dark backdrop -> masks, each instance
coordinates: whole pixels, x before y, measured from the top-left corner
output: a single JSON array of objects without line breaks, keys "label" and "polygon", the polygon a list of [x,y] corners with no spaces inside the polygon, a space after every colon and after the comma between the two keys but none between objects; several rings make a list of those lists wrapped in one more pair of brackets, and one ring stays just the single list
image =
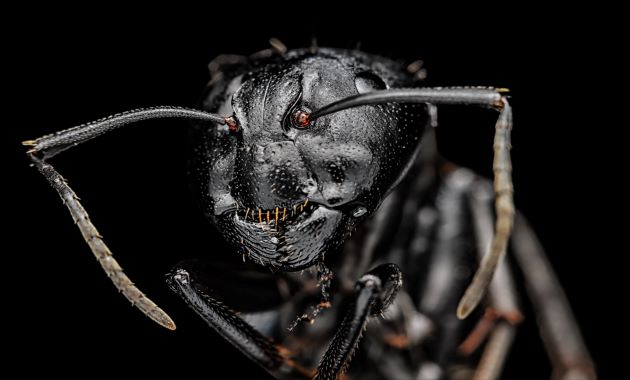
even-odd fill
[{"label": "dark backdrop", "polygon": [[[22,156],[17,142],[122,111],[148,105],[194,105],[208,78],[206,64],[220,53],[248,54],[267,47],[269,37],[278,37],[290,48],[307,46],[314,35],[322,46],[350,48],[361,42],[361,49],[410,62],[420,58],[426,62],[430,85],[490,85],[511,88],[515,117],[513,144],[515,195],[517,206],[529,217],[536,228],[565,287],[592,353],[600,364],[607,360],[600,319],[613,304],[599,296],[607,247],[601,243],[606,224],[595,190],[607,181],[593,148],[604,144],[596,106],[583,100],[586,91],[597,88],[598,74],[591,69],[601,56],[589,30],[577,20],[559,26],[557,14],[532,16],[516,23],[507,17],[479,19],[417,11],[364,11],[324,18],[325,8],[315,12],[293,9],[240,16],[231,11],[163,12],[159,17],[137,14],[132,17],[99,10],[61,17],[40,9],[36,16],[29,13],[16,15],[20,21],[12,30],[7,60],[16,66],[6,73],[19,84],[10,93],[21,120],[6,125],[10,172],[17,175],[17,193],[4,199],[11,216],[4,232],[19,243],[7,253],[17,263],[9,263],[8,315],[19,338],[10,341],[15,363],[27,360],[34,364],[19,367],[25,374],[43,370],[51,374],[77,374],[109,373],[164,374],[178,371],[180,377],[205,372],[208,378],[219,378],[212,372],[227,369],[230,377],[267,376],[208,328],[165,287],[164,275],[179,259],[231,253],[198,211],[189,195],[185,175],[186,124],[172,121],[146,124],[104,137],[54,159],[54,163],[82,198],[92,218],[130,277],[174,318],[179,330],[169,333],[144,317],[116,292],[95,261],[58,198]],[[439,145],[445,157],[490,176],[494,113],[476,109],[448,108],[439,111]],[[506,378],[546,378],[549,368],[529,307],[525,304],[526,318],[506,367]]]}]

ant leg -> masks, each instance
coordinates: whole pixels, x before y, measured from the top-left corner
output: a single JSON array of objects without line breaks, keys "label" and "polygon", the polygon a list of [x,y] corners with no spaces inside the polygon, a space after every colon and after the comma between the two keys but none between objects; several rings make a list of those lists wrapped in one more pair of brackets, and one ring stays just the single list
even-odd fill
[{"label": "ant leg", "polygon": [[[198,274],[190,263],[186,262],[177,265],[167,276],[167,282],[170,288],[184,300],[190,308],[194,310],[208,325],[248,357],[277,378],[311,377],[312,373],[305,374],[303,369],[282,354],[278,348],[270,339],[244,320],[234,311],[216,298],[211,295],[215,289],[211,288],[213,282],[206,283],[208,273]],[[259,284],[265,290],[264,284]]]},{"label": "ant leg", "polygon": [[431,235],[432,247],[425,265],[429,269],[421,292],[418,296],[419,311],[428,317],[433,323],[435,347],[428,359],[423,359],[423,364],[418,371],[418,378],[442,378],[452,369],[450,364],[458,359],[457,348],[460,343],[465,325],[455,314],[460,295],[465,289],[465,280],[462,276],[462,269],[468,267],[470,258],[476,253],[469,209],[468,205],[467,194],[475,179],[475,175],[469,170],[462,168],[453,168],[451,164],[443,164],[442,171],[450,170],[445,176],[435,198],[435,221]]},{"label": "ant leg", "polygon": [[402,275],[399,268],[393,264],[383,264],[363,275],[357,282],[355,289],[355,297],[341,325],[330,344],[317,369],[317,373],[314,379],[323,380],[330,380],[337,379],[339,375],[345,371],[349,364],[353,353],[357,347],[369,317],[383,313],[392,302],[402,285]]},{"label": "ant leg", "polygon": [[458,344],[459,334],[462,324],[454,312],[460,295],[464,290],[464,286],[457,269],[466,266],[466,258],[474,254],[473,238],[470,228],[470,222],[466,202],[466,192],[475,177],[471,172],[465,169],[458,168],[450,173],[445,177],[437,195],[436,204],[437,220],[434,233],[435,242],[428,266],[431,270],[427,274],[426,284],[419,298],[419,310],[440,326],[441,336],[436,351],[435,359],[439,365],[443,365],[450,361]]},{"label": "ant leg", "polygon": [[553,379],[596,379],[595,365],[584,342],[579,328],[564,292],[554,272],[536,235],[523,215],[517,212],[515,222],[515,227],[512,239],[514,253],[518,263],[522,270],[527,290],[537,315],[537,320],[543,337],[543,341],[554,368]]},{"label": "ant leg", "polygon": [[[541,330],[544,343],[554,367],[554,379],[563,379],[576,374],[580,379],[596,379],[595,367],[581,336],[580,332],[565,295],[553,271],[535,234],[521,213],[516,213],[514,233],[512,239],[512,249],[519,265],[522,269],[527,289],[538,316],[537,320]],[[496,279],[490,285],[489,302],[493,308],[486,315],[491,314],[490,318],[494,320],[498,318],[502,320],[491,334],[476,374],[477,379],[497,378],[513,336],[514,325],[521,319],[516,304],[513,282],[507,269],[501,274],[502,270],[500,266]],[[480,180],[473,192],[471,208],[475,217],[475,226],[479,243],[487,246],[491,232],[492,214],[491,206],[493,195],[490,185]],[[460,349],[469,350],[474,346],[469,336],[469,341],[463,343]]]}]

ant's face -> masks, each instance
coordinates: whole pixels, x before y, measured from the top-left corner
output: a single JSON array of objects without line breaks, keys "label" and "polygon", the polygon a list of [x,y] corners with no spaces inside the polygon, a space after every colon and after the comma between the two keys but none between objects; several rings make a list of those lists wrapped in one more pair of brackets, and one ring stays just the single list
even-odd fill
[{"label": "ant's face", "polygon": [[335,250],[345,239],[359,221],[374,211],[399,177],[416,150],[426,119],[425,106],[389,104],[353,108],[322,117],[311,123],[308,118],[310,112],[342,98],[395,85],[400,79],[383,65],[368,66],[362,63],[361,57],[341,56],[333,51],[324,48],[319,54],[290,53],[280,62],[236,76],[224,84],[217,109],[219,113],[234,116],[241,130],[237,135],[219,137],[208,132],[198,145],[196,175],[202,196],[207,200],[206,211],[217,224],[224,236],[254,261],[286,270],[298,270],[314,264],[327,252]]}]

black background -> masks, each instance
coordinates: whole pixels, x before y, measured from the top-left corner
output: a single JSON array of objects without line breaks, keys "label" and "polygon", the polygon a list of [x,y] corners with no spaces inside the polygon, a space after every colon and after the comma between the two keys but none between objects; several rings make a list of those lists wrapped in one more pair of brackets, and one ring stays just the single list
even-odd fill
[{"label": "black background", "polygon": [[[266,375],[197,319],[166,287],[163,275],[181,258],[231,254],[189,199],[185,174],[186,122],[153,122],[100,138],[54,159],[57,169],[68,178],[115,254],[132,279],[176,320],[178,331],[168,332],[144,317],[116,293],[85,245],[57,196],[28,164],[17,142],[125,110],[152,105],[194,105],[208,78],[206,64],[220,53],[248,54],[266,48],[269,37],[278,37],[290,48],[307,46],[314,34],[322,46],[352,48],[360,41],[361,49],[410,62],[420,58],[426,62],[430,85],[489,85],[511,88],[515,117],[513,140],[515,201],[537,229],[570,299],[590,349],[604,374],[608,373],[608,335],[601,330],[614,312],[612,297],[604,297],[608,257],[617,251],[606,238],[615,234],[604,213],[610,207],[601,189],[611,185],[607,163],[614,161],[601,115],[601,101],[586,101],[586,94],[600,90],[600,68],[605,66],[600,40],[586,23],[554,12],[521,17],[518,23],[506,15],[482,18],[409,10],[365,10],[331,16],[328,8],[314,10],[295,9],[256,11],[244,16],[231,9],[182,12],[163,9],[158,16],[140,13],[131,15],[99,9],[62,17],[42,9],[15,15],[19,21],[11,30],[8,79],[18,83],[9,93],[20,120],[5,125],[10,174],[16,174],[16,193],[4,199],[11,216],[4,233],[18,242],[9,255],[7,296],[9,324],[20,335],[11,341],[12,356],[23,373],[76,374],[110,373],[163,374],[177,371],[182,376],[203,373],[210,379],[219,368],[235,378]],[[439,111],[439,144],[444,156],[487,176],[491,174],[491,145],[495,113],[465,108],[444,108]],[[546,378],[550,370],[529,308],[525,303],[526,320],[507,363],[505,378]]]}]

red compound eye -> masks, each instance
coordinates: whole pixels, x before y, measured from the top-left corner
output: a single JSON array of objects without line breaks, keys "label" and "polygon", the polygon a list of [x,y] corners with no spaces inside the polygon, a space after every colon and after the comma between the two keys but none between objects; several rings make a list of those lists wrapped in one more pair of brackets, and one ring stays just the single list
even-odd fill
[{"label": "red compound eye", "polygon": [[239,131],[240,127],[238,123],[238,122],[234,116],[228,116],[230,117],[225,117],[224,119],[230,133],[235,133]]},{"label": "red compound eye", "polygon": [[310,113],[303,111],[299,110],[294,112],[292,116],[294,125],[298,128],[305,128],[309,126],[310,126]]}]

